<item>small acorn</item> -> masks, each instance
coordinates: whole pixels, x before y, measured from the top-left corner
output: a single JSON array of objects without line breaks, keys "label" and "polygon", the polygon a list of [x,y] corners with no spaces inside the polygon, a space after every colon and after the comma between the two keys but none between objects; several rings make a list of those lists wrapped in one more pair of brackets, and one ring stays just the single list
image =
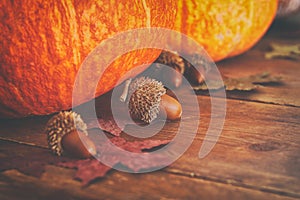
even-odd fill
[{"label": "small acorn", "polygon": [[151,122],[159,116],[166,116],[167,119],[172,120],[179,119],[182,113],[182,109],[180,104],[177,100],[170,96],[166,94],[166,90],[161,82],[155,80],[147,77],[141,77],[136,79],[130,84],[129,89],[129,99],[128,103],[129,109],[131,115],[134,119],[138,119],[144,122],[149,123]]},{"label": "small acorn", "polygon": [[[170,88],[177,88],[181,86],[183,81],[182,79],[183,76],[179,70],[180,69],[175,67],[173,70],[162,70],[162,80],[166,86],[167,85]],[[165,67],[164,69],[166,69]]]},{"label": "small acorn", "polygon": [[176,69],[179,73],[183,74],[185,69],[185,64],[183,58],[176,52],[172,52],[163,50],[160,55],[155,62],[158,63],[166,65]]},{"label": "small acorn", "polygon": [[160,116],[165,117],[169,120],[176,120],[180,118],[182,114],[182,107],[180,103],[174,98],[166,94],[161,96],[160,107]]},{"label": "small acorn", "polygon": [[[210,65],[211,67],[212,63],[208,61],[208,59],[203,56],[199,54],[192,54],[194,55],[189,55],[189,58],[192,63],[189,62],[185,60],[185,65],[186,67],[184,76],[189,80],[189,82],[193,84],[198,85],[204,82],[205,79],[203,74],[208,71],[210,70]],[[192,64],[193,62],[193,66]]]},{"label": "small acorn", "polygon": [[[153,77],[158,79],[164,83],[167,87],[172,88],[178,88],[182,84],[183,80],[183,74],[191,84],[198,85],[204,82],[204,74],[209,71],[212,64],[204,55],[198,54],[184,55],[183,57],[176,52],[167,51],[163,51],[153,65],[154,70],[152,70],[154,75]],[[171,71],[160,65],[159,64],[167,65],[173,69]],[[189,61],[185,60],[188,59]]]},{"label": "small acorn", "polygon": [[87,158],[96,155],[96,148],[93,142],[88,138],[87,127],[81,118],[80,115],[72,111],[62,111],[56,115],[51,118],[47,123],[45,131],[47,134],[48,145],[53,153],[59,156],[64,155],[68,155],[79,158]]},{"label": "small acorn", "polygon": [[172,68],[174,70],[169,70],[164,67],[160,67],[158,64],[157,66],[161,68],[160,72],[159,76],[160,75],[159,79],[166,85],[171,88],[178,88],[182,83],[182,75],[184,74],[185,66],[184,60],[182,58],[177,52],[172,52],[163,50],[158,58],[155,62],[156,63],[166,65]]}]

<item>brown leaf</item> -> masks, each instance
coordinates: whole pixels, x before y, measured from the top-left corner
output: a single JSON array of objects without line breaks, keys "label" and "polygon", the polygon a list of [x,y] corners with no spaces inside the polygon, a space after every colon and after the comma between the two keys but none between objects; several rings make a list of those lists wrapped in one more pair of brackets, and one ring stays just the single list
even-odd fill
[{"label": "brown leaf", "polygon": [[67,168],[77,169],[76,173],[74,178],[79,180],[83,182],[81,183],[84,185],[90,184],[89,183],[97,178],[100,178],[106,175],[106,174],[111,168],[103,164],[97,160],[95,159],[87,159],[83,160],[78,160],[74,161],[64,162],[59,163],[59,166]]},{"label": "brown leaf", "polygon": [[148,152],[143,152],[143,150],[149,150],[156,147],[168,144],[171,140],[149,140],[135,141],[129,142],[122,138],[118,137],[114,137],[111,141],[113,144],[120,148],[133,153],[139,153],[139,159],[136,159],[136,154],[119,154],[115,149],[115,148],[108,144],[104,144],[98,145],[98,151],[101,152],[99,158],[104,161],[108,159],[111,164],[112,159],[114,164],[121,164],[127,167],[135,172],[137,172],[142,169],[146,169],[154,167],[164,166],[168,163],[168,159],[166,159],[166,156],[157,154],[158,155],[150,156]]},{"label": "brown leaf", "polygon": [[[113,116],[111,111],[106,111],[108,112],[103,112],[99,115],[97,119],[89,120],[87,120],[87,130],[92,129],[99,128],[104,131],[113,135],[114,136],[120,136],[124,129],[125,129],[126,125],[133,125],[131,124],[138,125],[145,125],[145,122],[141,121],[134,121],[128,116],[127,116],[123,113],[119,113],[119,115],[117,115]],[[160,121],[159,119],[155,119],[155,120],[150,123],[154,124]]]},{"label": "brown leaf", "polygon": [[[112,97],[112,91],[99,97],[95,101],[96,112],[98,119],[93,119],[89,118],[89,113],[85,114],[84,119],[87,125],[87,130],[92,129],[99,128],[102,130],[115,136],[120,136],[124,129],[126,125],[133,124],[137,124],[141,125],[146,123],[139,121],[133,121],[129,114],[129,110],[127,102],[121,102],[118,98]],[[114,88],[116,94],[121,94],[124,84]],[[114,115],[112,109],[114,107]],[[119,97],[121,95],[115,95]]]},{"label": "brown leaf", "polygon": [[[133,157],[129,156],[125,156],[116,152],[107,140],[103,140],[105,136],[99,136],[98,141],[96,144],[99,155],[99,160],[103,161],[107,161],[114,166],[120,164],[136,172],[140,170],[160,166],[158,165],[164,166],[167,164],[167,160],[165,156],[157,155],[153,156],[149,156],[149,153],[144,153],[143,150],[148,149],[148,150],[162,145],[165,145],[171,141],[167,140],[152,140],[134,141],[130,142],[120,137],[115,137],[110,140],[113,144],[122,149],[135,153],[140,153],[141,157],[138,161]],[[103,164],[96,159],[85,159],[59,163],[59,166],[77,169],[76,173],[75,178],[82,181],[83,185],[87,185],[92,181],[98,178],[104,177],[111,168]]]},{"label": "brown leaf", "polygon": [[222,88],[224,88],[224,83],[222,81],[216,80],[206,80],[206,81],[198,85],[193,86],[193,89],[197,91],[203,91],[214,90],[218,90]]},{"label": "brown leaf", "polygon": [[286,58],[295,60],[299,60],[300,58],[300,44],[294,44],[290,45],[286,44],[285,45],[272,43],[271,42],[270,46],[272,49],[272,51],[265,53],[265,58],[267,59],[282,58]]},{"label": "brown leaf", "polygon": [[125,150],[132,152],[141,152],[144,150],[149,150],[155,147],[167,144],[171,141],[169,140],[149,140],[135,141],[129,142],[127,141],[123,138],[117,137],[115,137],[111,139],[111,142],[117,146]]},{"label": "brown leaf", "polygon": [[209,83],[204,83],[198,86],[194,86],[193,88],[198,91],[201,90],[217,90],[222,88],[225,87],[226,91],[231,91],[235,90],[244,91],[250,91],[256,89],[259,85],[263,84],[272,83],[278,83],[281,81],[281,77],[277,76],[271,76],[268,72],[264,72],[264,73],[253,75],[247,77],[237,78],[225,78],[222,83],[222,81],[218,80],[210,80],[206,81]]},{"label": "brown leaf", "polygon": [[98,118],[98,120],[94,120],[89,122],[87,125],[87,127],[88,129],[99,128],[102,130],[107,132],[115,136],[120,136],[125,127],[127,123],[126,121],[119,122],[119,124],[117,124],[113,118],[113,116],[107,116],[104,118]]}]

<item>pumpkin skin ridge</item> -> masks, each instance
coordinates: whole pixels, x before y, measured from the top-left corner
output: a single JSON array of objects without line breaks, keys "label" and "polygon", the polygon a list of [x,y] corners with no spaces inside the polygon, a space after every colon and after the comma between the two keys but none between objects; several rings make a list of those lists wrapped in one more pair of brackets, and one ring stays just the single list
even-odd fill
[{"label": "pumpkin skin ridge", "polygon": [[[60,1],[46,2],[39,0],[26,0],[18,3],[6,0],[0,2],[0,39],[1,43],[0,52],[0,118],[17,118],[32,115],[45,115],[64,110],[70,109],[72,105],[72,89],[77,71],[87,54],[104,39],[112,36],[116,33],[132,29],[145,27],[146,23],[145,11],[141,2],[133,1],[110,1],[106,0],[78,1],[66,0]],[[172,28],[176,13],[176,1],[172,0],[166,1],[159,1],[145,0],[146,4],[150,8],[151,16],[150,22],[152,27],[159,27]],[[138,62],[144,61],[150,63],[156,59],[161,51],[147,50],[137,53],[133,53],[126,58],[126,68],[121,66],[109,66],[117,70],[114,75],[119,78],[134,66],[132,60],[139,55]],[[104,74],[105,88],[97,90],[97,97],[112,89],[112,84]],[[9,82],[17,87],[17,91],[11,88]],[[124,62],[121,60],[115,64]]]},{"label": "pumpkin skin ridge", "polygon": [[[238,1],[216,0],[201,1],[193,0],[179,0],[178,3],[178,15],[177,13],[174,29],[192,38],[201,45],[215,62],[227,58],[238,55],[246,51],[255,45],[258,40],[264,35],[274,19],[276,14],[278,4],[278,0],[263,0],[259,1],[255,0],[242,0]],[[193,53],[193,49],[188,49],[189,45],[183,41],[181,47],[183,53]],[[171,38],[170,43],[171,41],[177,38]]]},{"label": "pumpkin skin ridge", "polygon": [[[255,23],[260,25],[259,26],[252,29],[260,30],[260,36],[257,36],[249,37],[248,40],[252,41],[247,44],[243,44],[239,43],[232,52],[228,54],[227,58],[233,57],[241,54],[247,51],[253,47],[266,33],[269,27],[270,27],[276,16],[278,5],[279,2],[277,0],[273,1],[277,3],[271,4],[271,6],[264,6],[262,7],[269,9],[268,11],[269,15],[271,12],[272,14],[269,18],[265,19],[265,24]],[[260,12],[256,10],[255,13],[259,13]],[[256,18],[256,20],[261,20],[258,18]],[[251,35],[251,36],[253,35],[249,34],[247,35]],[[265,8],[264,10],[266,12]]]}]

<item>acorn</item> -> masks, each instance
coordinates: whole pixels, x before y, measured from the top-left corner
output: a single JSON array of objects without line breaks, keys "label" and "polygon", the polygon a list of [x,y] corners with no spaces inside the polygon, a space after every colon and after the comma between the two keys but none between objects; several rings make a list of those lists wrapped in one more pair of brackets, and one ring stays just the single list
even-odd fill
[{"label": "acorn", "polygon": [[164,117],[169,120],[176,120],[180,118],[182,114],[182,108],[180,103],[174,98],[166,94],[161,96],[160,107],[160,113],[159,113],[161,117]]},{"label": "acorn", "polygon": [[167,51],[163,50],[160,55],[155,62],[158,63],[166,65],[171,67],[177,70],[179,73],[184,74],[185,66],[185,64],[183,58],[176,52],[172,51]]},{"label": "acorn", "polygon": [[198,85],[204,82],[205,79],[203,74],[210,70],[210,68],[212,64],[208,59],[203,56],[199,54],[192,54],[194,55],[189,55],[189,58],[192,63],[189,62],[185,60],[185,65],[186,67],[184,76],[189,80],[189,82],[193,84]]},{"label": "acorn", "polygon": [[180,69],[175,67],[174,69],[170,71],[171,70],[166,70],[165,67],[162,71],[162,79],[165,85],[166,85],[171,88],[177,88],[181,86],[183,81],[182,74],[180,71]]},{"label": "acorn", "polygon": [[147,123],[151,122],[159,116],[166,116],[167,119],[172,120],[179,119],[182,113],[182,109],[180,104],[177,100],[170,96],[166,94],[166,90],[161,82],[157,81],[157,80],[146,77],[139,77],[132,82],[129,87],[129,99],[128,103],[129,111],[131,115],[134,119],[137,119]]},{"label": "acorn", "polygon": [[[174,70],[168,70],[164,67],[161,67],[160,76],[160,80],[166,85],[171,88],[178,88],[182,83],[182,75],[184,74],[185,66],[184,60],[182,58],[177,52],[172,52],[163,50],[158,58],[155,62],[156,63],[166,65],[172,68]],[[157,65],[155,65],[159,68],[161,66]]]},{"label": "acorn", "polygon": [[62,111],[56,115],[51,118],[47,123],[45,131],[47,135],[47,139],[49,147],[53,153],[59,156],[64,155],[69,155],[73,157],[82,158],[87,158],[96,155],[96,148],[93,142],[88,138],[87,127],[85,123],[81,118],[80,115],[72,111]]}]

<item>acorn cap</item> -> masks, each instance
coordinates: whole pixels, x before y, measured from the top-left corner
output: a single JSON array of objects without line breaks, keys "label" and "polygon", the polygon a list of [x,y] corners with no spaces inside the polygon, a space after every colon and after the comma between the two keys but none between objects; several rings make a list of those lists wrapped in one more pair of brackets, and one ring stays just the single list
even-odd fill
[{"label": "acorn cap", "polygon": [[191,63],[185,60],[185,64],[187,68],[189,68],[193,67],[197,69],[197,70],[201,70],[204,73],[209,71],[213,67],[211,66],[215,64],[213,62],[209,60],[209,58],[204,55],[198,54],[191,54],[193,55],[189,55],[189,60],[190,58]]},{"label": "acorn cap", "polygon": [[160,110],[160,106],[161,96],[165,94],[166,90],[161,82],[155,80],[147,77],[141,77],[136,79],[130,84],[129,89],[129,100],[128,104],[130,113],[133,117],[141,120],[147,123],[149,123],[155,119],[156,119]]},{"label": "acorn cap", "polygon": [[185,65],[184,61],[181,56],[179,56],[177,52],[173,52],[163,50],[158,58],[157,57],[156,63],[158,63],[166,65],[171,67],[174,68],[178,69],[178,71],[182,74],[183,74],[185,69]]},{"label": "acorn cap", "polygon": [[73,131],[80,131],[87,135],[87,127],[86,125],[81,118],[80,115],[72,111],[62,111],[56,115],[51,118],[47,123],[45,131],[47,134],[48,145],[52,152],[57,155],[62,155],[63,151],[62,145],[61,143],[63,136]]}]

